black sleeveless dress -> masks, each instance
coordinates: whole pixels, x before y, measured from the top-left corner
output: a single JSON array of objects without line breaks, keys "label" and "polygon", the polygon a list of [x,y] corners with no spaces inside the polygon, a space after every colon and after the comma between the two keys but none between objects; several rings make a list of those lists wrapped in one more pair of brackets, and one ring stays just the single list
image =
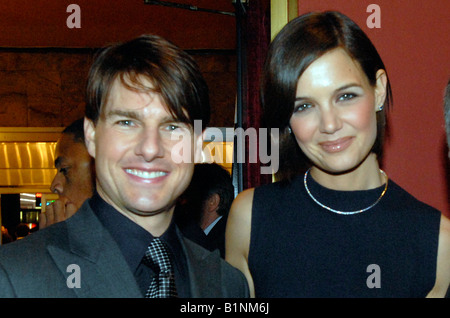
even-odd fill
[{"label": "black sleeveless dress", "polygon": [[[249,253],[249,268],[253,278],[256,297],[425,297],[434,285],[435,281],[440,220],[441,212],[415,199],[390,179],[386,193],[379,203],[372,208],[362,213],[350,215],[340,215],[322,208],[310,198],[303,185],[303,176],[299,176],[289,184],[273,183],[256,188],[254,194],[252,216],[251,239]],[[369,206],[378,199],[385,186],[367,191],[336,191],[322,187],[308,175],[308,188],[321,203],[341,211],[353,211]]]}]

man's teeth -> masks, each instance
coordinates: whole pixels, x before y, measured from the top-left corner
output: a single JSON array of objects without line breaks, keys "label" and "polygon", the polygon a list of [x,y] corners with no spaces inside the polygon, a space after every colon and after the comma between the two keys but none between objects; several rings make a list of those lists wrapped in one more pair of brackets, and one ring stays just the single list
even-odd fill
[{"label": "man's teeth", "polygon": [[130,174],[143,178],[150,179],[164,176],[168,173],[161,171],[151,171],[151,172],[133,169],[126,169],[125,171]]}]

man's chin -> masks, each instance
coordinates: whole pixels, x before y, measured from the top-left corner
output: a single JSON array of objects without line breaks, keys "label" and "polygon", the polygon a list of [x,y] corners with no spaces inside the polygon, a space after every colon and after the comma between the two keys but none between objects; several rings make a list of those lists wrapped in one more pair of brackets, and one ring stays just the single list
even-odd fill
[{"label": "man's chin", "polygon": [[134,205],[131,205],[129,209],[133,214],[145,217],[149,217],[163,213],[170,213],[174,210],[175,202],[171,203],[150,201],[146,198],[139,201],[135,201]]}]

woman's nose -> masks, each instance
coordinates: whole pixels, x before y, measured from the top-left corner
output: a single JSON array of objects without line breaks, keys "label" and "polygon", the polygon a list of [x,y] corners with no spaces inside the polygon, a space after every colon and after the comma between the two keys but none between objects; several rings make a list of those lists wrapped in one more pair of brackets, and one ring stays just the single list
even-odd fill
[{"label": "woman's nose", "polygon": [[339,112],[335,107],[331,106],[331,107],[324,109],[321,110],[320,126],[320,130],[322,133],[331,134],[335,133],[337,131],[342,128],[342,123],[341,119],[339,115]]}]

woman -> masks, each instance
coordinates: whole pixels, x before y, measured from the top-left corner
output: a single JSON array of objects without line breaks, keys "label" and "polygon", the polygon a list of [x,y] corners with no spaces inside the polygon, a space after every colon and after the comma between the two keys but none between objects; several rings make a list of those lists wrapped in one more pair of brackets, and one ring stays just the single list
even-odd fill
[{"label": "woman", "polygon": [[227,226],[226,259],[246,275],[253,297],[405,297],[444,296],[450,281],[450,221],[438,211],[412,197],[391,180],[379,167],[385,120],[385,111],[391,101],[391,92],[387,72],[375,48],[361,29],[347,17],[336,12],[306,14],[292,21],[278,34],[271,45],[263,74],[261,98],[264,109],[264,120],[267,127],[280,130],[280,169],[277,174],[279,182],[244,191],[236,198],[231,209]]}]

